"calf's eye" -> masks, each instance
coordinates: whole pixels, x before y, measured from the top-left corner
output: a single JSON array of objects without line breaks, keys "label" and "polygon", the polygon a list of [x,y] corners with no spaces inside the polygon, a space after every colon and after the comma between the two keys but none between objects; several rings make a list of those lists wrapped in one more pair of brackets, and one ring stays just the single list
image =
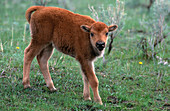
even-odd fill
[{"label": "calf's eye", "polygon": [[93,37],[95,35],[92,33],[89,34]]},{"label": "calf's eye", "polygon": [[108,32],[107,31],[106,36],[108,36]]}]

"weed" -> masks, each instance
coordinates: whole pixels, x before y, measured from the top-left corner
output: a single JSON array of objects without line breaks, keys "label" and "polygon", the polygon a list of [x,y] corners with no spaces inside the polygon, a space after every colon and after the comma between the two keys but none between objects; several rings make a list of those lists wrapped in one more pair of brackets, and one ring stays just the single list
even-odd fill
[{"label": "weed", "polygon": [[165,44],[164,39],[168,37],[170,33],[168,32],[169,28],[165,19],[169,12],[168,5],[164,0],[156,0],[153,5],[153,6],[150,11],[150,15],[142,20],[140,23],[143,27],[147,34],[143,35],[146,36],[142,38],[138,46],[141,50],[142,48],[143,56],[144,57],[148,59],[152,58],[154,59],[157,54],[162,51],[164,51],[164,47],[166,43]]}]

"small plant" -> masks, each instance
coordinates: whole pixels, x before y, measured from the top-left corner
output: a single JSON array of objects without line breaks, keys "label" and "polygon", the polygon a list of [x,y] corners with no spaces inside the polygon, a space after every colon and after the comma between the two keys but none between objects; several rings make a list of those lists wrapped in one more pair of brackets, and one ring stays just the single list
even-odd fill
[{"label": "small plant", "polygon": [[35,5],[45,6],[48,2],[48,0],[35,0],[33,1]]},{"label": "small plant", "polygon": [[144,0],[146,1],[142,0],[129,0],[126,2],[126,6],[133,8],[138,8],[139,7],[143,8],[147,8],[149,12],[150,10],[150,9],[152,6],[155,0]]},{"label": "small plant", "polygon": [[57,0],[58,5],[62,8],[74,11],[75,9],[74,5],[72,4],[71,0]]},{"label": "small plant", "polygon": [[153,6],[150,11],[150,16],[146,18],[145,18],[141,21],[140,22],[141,26],[143,26],[144,30],[146,30],[144,37],[142,37],[140,43],[138,45],[139,49],[142,50],[143,54],[143,57],[147,58],[145,59],[150,59],[156,56],[156,54],[157,54],[164,49],[165,42],[163,40],[168,37],[169,34],[168,29],[169,31],[169,26],[167,24],[165,20],[166,17],[170,11],[168,8],[168,6],[165,1],[166,0],[156,0],[153,5]]},{"label": "small plant", "polygon": [[[110,5],[112,4],[108,5],[105,9],[104,5],[98,6],[100,7],[96,9],[92,6],[89,6],[89,8],[91,12],[92,16],[96,21],[100,21],[106,23],[108,25],[112,24],[116,24],[118,25],[118,29],[115,31],[110,33],[109,45],[108,54],[109,54],[112,48],[113,39],[118,36],[118,35],[122,30],[125,24],[125,15],[126,15],[124,11],[124,2],[122,1],[116,0],[116,6]],[[103,61],[105,62],[105,60],[103,57]]]},{"label": "small plant", "polygon": [[47,4],[48,3],[52,3],[54,4],[57,3],[55,4],[62,8],[67,9],[74,11],[75,9],[74,5],[73,5],[71,0],[56,0],[54,3],[54,0],[33,0],[33,4],[40,6],[46,6]]}]

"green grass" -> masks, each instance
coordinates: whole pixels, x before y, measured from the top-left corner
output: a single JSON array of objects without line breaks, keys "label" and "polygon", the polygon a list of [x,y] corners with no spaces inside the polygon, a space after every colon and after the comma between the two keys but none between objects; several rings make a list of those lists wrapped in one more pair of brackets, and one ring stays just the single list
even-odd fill
[{"label": "green grass", "polygon": [[[143,110],[166,110],[170,109],[169,105],[170,101],[169,83],[170,79],[170,71],[168,66],[158,65],[158,60],[149,60],[143,59],[140,52],[136,59],[132,59],[138,52],[136,46],[140,39],[140,34],[136,33],[132,33],[127,30],[140,29],[139,21],[143,16],[147,16],[148,13],[139,9],[130,9],[129,7],[125,7],[125,12],[127,13],[127,17],[125,27],[118,37],[114,39],[114,47],[110,54],[106,56],[107,62],[106,66],[103,66],[102,57],[95,62],[95,68],[96,74],[99,80],[99,91],[104,105],[102,106],[96,104],[92,101],[83,101],[83,83],[78,63],[72,58],[62,54],[55,50],[53,55],[49,62],[49,65],[52,78],[58,92],[52,93],[45,87],[45,82],[39,68],[38,64],[36,60],[33,61],[31,68],[30,76],[31,80],[30,80],[32,88],[24,90],[22,84],[23,58],[24,54],[24,50],[27,46],[31,38],[28,30],[25,30],[25,26],[26,22],[25,17],[25,10],[34,3],[24,0],[14,3],[9,0],[2,0],[0,3],[0,46],[2,46],[0,50],[0,110],[4,111],[5,110],[56,110],[132,110],[136,111]],[[90,15],[90,11],[88,9],[88,4],[96,6],[102,4],[106,4],[112,3],[112,0],[105,1],[103,0],[86,0],[77,2],[73,0],[73,2],[76,8],[75,12],[81,14]],[[170,56],[169,50],[170,46],[168,43],[170,40],[168,37],[165,41],[166,44],[163,52],[158,53],[160,57],[167,58]],[[57,6],[54,2],[47,5]],[[141,66],[139,63],[140,61],[144,63]],[[16,49],[16,47],[20,47],[20,49]]]}]

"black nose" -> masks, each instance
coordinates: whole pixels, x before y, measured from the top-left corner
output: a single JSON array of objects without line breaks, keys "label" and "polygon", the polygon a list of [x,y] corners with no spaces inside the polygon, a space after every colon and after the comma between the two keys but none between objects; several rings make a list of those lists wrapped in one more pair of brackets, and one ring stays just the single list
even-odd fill
[{"label": "black nose", "polygon": [[105,42],[99,41],[97,43],[96,41],[96,46],[101,52],[103,50],[105,46]]}]

